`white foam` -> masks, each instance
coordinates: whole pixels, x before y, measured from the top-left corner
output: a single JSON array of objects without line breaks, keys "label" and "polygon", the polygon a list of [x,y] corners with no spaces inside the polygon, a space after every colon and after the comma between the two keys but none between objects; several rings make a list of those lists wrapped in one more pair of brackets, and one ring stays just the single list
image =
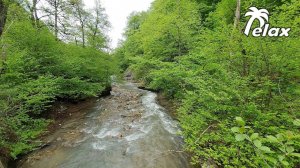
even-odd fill
[{"label": "white foam", "polygon": [[178,125],[178,123],[174,121],[164,112],[164,108],[157,104],[156,99],[157,95],[154,93],[148,92],[143,98],[143,104],[146,109],[146,114],[141,118],[147,118],[151,116],[157,115],[161,121],[162,124],[165,130],[172,134],[176,134],[179,130]]},{"label": "white foam", "polygon": [[93,143],[92,145],[93,149],[98,150],[104,150],[108,147],[107,146],[101,143]]},{"label": "white foam", "polygon": [[140,128],[140,132],[141,131],[146,134],[147,134],[152,130],[153,126],[151,125],[144,125]]},{"label": "white foam", "polygon": [[94,128],[84,128],[84,130],[83,128],[81,132],[88,133],[86,134],[91,134],[94,130]]},{"label": "white foam", "polygon": [[125,138],[128,142],[137,140],[143,137],[144,133],[134,133],[132,134],[125,137]]},{"label": "white foam", "polygon": [[106,137],[115,137],[119,135],[120,135],[120,128],[116,128],[109,130],[107,128],[103,128],[98,134],[94,135],[96,137],[102,139]]}]

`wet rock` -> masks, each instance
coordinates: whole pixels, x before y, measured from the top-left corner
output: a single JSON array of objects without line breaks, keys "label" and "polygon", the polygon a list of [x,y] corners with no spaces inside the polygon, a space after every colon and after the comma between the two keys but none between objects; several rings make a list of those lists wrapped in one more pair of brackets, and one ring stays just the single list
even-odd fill
[{"label": "wet rock", "polygon": [[122,118],[128,118],[126,117],[133,118],[140,118],[142,115],[142,113],[140,112],[136,113],[135,113],[131,115],[121,115]]}]

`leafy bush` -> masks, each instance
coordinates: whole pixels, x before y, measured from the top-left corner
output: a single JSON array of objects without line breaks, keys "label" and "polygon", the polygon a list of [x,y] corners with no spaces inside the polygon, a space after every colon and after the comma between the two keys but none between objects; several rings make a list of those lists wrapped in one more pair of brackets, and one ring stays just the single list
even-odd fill
[{"label": "leafy bush", "polygon": [[45,129],[50,121],[46,119],[41,118],[41,113],[46,113],[56,99],[63,100],[80,100],[99,95],[105,88],[110,86],[110,76],[116,72],[115,61],[108,54],[93,48],[84,48],[70,44],[66,44],[60,41],[57,41],[53,34],[45,27],[35,27],[29,18],[27,13],[19,6],[11,5],[9,9],[6,32],[1,37],[1,48],[0,53],[5,55],[1,58],[0,77],[0,155],[10,156],[16,158],[19,154],[27,152],[31,150],[39,144],[37,138]]},{"label": "leafy bush", "polygon": [[[272,2],[255,0],[250,2],[242,0],[241,9],[241,15],[247,12],[250,5],[268,9],[272,14],[271,25],[275,27],[291,27],[292,31],[288,38],[259,38],[247,37],[242,33],[243,27],[248,21],[242,16],[238,24],[234,27],[236,0],[224,0],[208,1],[204,0],[179,2],[156,0],[149,11],[145,14],[137,14],[131,17],[127,30],[127,38],[119,50],[119,57],[128,64],[130,70],[134,71],[138,79],[142,80],[147,87],[162,91],[168,96],[180,103],[177,110],[186,144],[186,149],[193,154],[193,163],[198,164],[211,163],[216,166],[223,167],[266,167],[270,166],[285,167],[294,167],[299,165],[298,153],[300,152],[299,143],[299,129],[293,125],[293,121],[299,117],[299,91],[300,87],[299,74],[300,61],[299,36],[299,20],[297,16],[300,3],[296,0]],[[237,115],[244,118],[250,128],[247,137],[256,132],[262,135],[281,135],[285,138],[283,144],[293,139],[293,148],[289,147],[280,151],[281,145],[269,142],[264,138],[259,136],[263,145],[268,147],[276,153],[266,155],[267,164],[257,152],[252,143],[241,142],[237,143],[235,137],[230,129],[236,125],[234,120]],[[284,157],[281,156],[287,154],[294,153],[292,157],[288,156]],[[268,148],[261,149],[266,152]],[[139,25],[136,29],[135,25]]]},{"label": "leafy bush", "polygon": [[[295,153],[295,151],[299,151],[299,144],[300,136],[290,131],[285,131],[284,133],[280,133],[275,136],[271,135],[264,136],[265,138],[260,136],[259,133],[253,132],[250,126],[246,126],[246,122],[240,117],[236,117],[236,121],[239,126],[231,128],[232,132],[236,133],[235,137],[236,141],[241,142],[248,141],[252,145],[255,150],[257,156],[257,160],[262,167],[288,167],[292,165],[296,164],[300,157],[300,153]],[[298,127],[300,126],[300,121],[295,119],[294,125]],[[265,144],[270,145],[265,147]]]}]

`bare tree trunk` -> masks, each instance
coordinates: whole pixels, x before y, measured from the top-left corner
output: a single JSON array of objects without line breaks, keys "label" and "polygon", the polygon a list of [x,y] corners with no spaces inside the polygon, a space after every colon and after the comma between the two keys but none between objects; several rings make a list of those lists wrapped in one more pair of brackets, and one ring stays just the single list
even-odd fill
[{"label": "bare tree trunk", "polygon": [[84,18],[82,17],[84,17],[79,5],[80,4],[76,4],[77,6],[76,5],[78,15],[81,28],[82,40],[82,44],[83,42],[82,46],[85,47],[85,34],[84,25],[85,21],[84,23]]},{"label": "bare tree trunk", "polygon": [[237,0],[237,4],[236,11],[235,15],[234,28],[237,28],[239,24],[241,15],[241,0]]},{"label": "bare tree trunk", "polygon": [[58,0],[54,0],[54,9],[55,7],[54,11],[55,9],[54,14],[55,22],[54,20],[55,23],[54,24],[55,36],[57,40],[58,38],[58,7],[59,3]]},{"label": "bare tree trunk", "polygon": [[[181,53],[182,50],[181,43],[181,31],[179,25],[177,25],[178,40],[178,56],[181,56],[182,55],[182,51]],[[177,0],[178,10],[178,19],[180,19],[181,13],[181,1],[179,0]]]},{"label": "bare tree trunk", "polygon": [[0,38],[4,30],[7,16],[7,11],[8,7],[7,6],[3,0],[0,0]]},{"label": "bare tree trunk", "polygon": [[31,11],[31,16],[32,22],[36,27],[38,24],[37,19],[38,21],[37,12],[37,6],[38,0],[32,0],[32,6],[30,10],[31,10],[30,13]]},{"label": "bare tree trunk", "polygon": [[82,21],[81,26],[82,36],[82,40],[83,44],[82,44],[84,48],[85,46],[85,35],[84,24]]},{"label": "bare tree trunk", "polygon": [[75,43],[77,47],[78,45],[78,41],[76,37],[75,38]]}]

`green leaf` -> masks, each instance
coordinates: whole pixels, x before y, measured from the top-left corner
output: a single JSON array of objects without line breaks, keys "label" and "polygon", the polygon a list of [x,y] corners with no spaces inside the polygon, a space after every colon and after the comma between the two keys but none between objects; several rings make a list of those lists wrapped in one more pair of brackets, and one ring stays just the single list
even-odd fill
[{"label": "green leaf", "polygon": [[283,152],[284,153],[286,153],[286,151],[284,147],[279,147],[279,150]]},{"label": "green leaf", "polygon": [[258,140],[254,140],[253,142],[254,144],[257,148],[261,148],[262,144],[261,141]]},{"label": "green leaf", "polygon": [[266,158],[266,160],[267,160],[273,163],[273,164],[277,164],[277,162],[278,162],[276,158],[270,156],[266,156],[266,155],[262,157]]},{"label": "green leaf", "polygon": [[283,140],[284,142],[284,136],[281,134],[277,134],[276,136],[278,141],[282,142]]},{"label": "green leaf", "polygon": [[240,127],[239,130],[239,131],[242,135],[245,131],[245,127]]},{"label": "green leaf", "polygon": [[295,119],[297,120],[294,120],[293,124],[296,126],[300,126],[300,119]]},{"label": "green leaf", "polygon": [[237,134],[235,137],[236,141],[244,141],[246,139],[246,135],[244,134]]},{"label": "green leaf", "polygon": [[245,121],[240,117],[236,117],[236,122],[241,126],[245,126]]},{"label": "green leaf", "polygon": [[286,149],[287,152],[290,153],[294,152],[294,147],[290,146],[289,145]]},{"label": "green leaf", "polygon": [[289,155],[294,156],[300,158],[300,153],[292,153]]},{"label": "green leaf", "polygon": [[231,131],[235,133],[239,133],[239,129],[240,131],[239,127],[235,127],[231,128]]},{"label": "green leaf", "polygon": [[289,166],[289,163],[286,161],[281,161],[281,163],[285,166]]},{"label": "green leaf", "polygon": [[266,153],[273,153],[269,147],[265,146],[260,146],[262,147],[258,148]]},{"label": "green leaf", "polygon": [[267,136],[267,138],[268,142],[277,143],[279,142],[277,138],[271,135]]},{"label": "green leaf", "polygon": [[251,140],[254,140],[258,138],[259,136],[259,134],[257,133],[253,133],[250,137]]},{"label": "green leaf", "polygon": [[280,162],[284,160],[285,159],[285,155],[279,155],[278,158]]}]

